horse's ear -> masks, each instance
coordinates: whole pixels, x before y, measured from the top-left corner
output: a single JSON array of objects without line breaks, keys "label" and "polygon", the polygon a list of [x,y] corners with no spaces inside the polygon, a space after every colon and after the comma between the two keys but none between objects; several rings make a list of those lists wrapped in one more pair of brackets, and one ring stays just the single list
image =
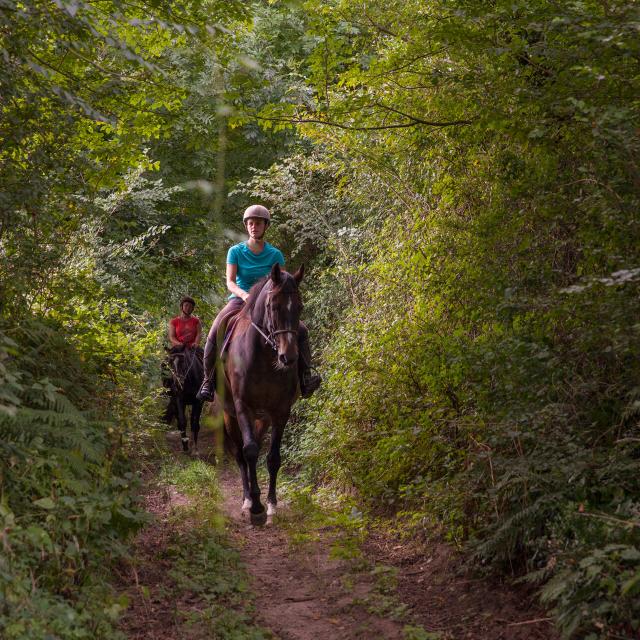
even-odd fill
[{"label": "horse's ear", "polygon": [[299,285],[303,278],[304,274],[304,264],[302,264],[298,270],[293,274],[293,276],[297,284]]},{"label": "horse's ear", "polygon": [[282,274],[280,266],[280,264],[276,262],[272,267],[270,276],[274,284],[279,284],[281,282]]}]

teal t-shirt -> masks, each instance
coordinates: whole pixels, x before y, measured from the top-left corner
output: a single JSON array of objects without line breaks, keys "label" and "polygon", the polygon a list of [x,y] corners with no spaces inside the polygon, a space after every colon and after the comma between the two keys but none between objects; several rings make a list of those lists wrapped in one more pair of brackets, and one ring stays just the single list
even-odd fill
[{"label": "teal t-shirt", "polygon": [[[267,242],[265,242],[264,248],[260,254],[254,254],[248,246],[246,241],[233,246],[228,250],[227,259],[227,264],[233,264],[237,265],[237,269],[236,284],[243,290],[248,292],[255,283],[261,278],[269,274],[273,265],[277,263],[284,267],[285,261],[282,252]],[[230,294],[229,299],[237,297],[235,294]]]}]

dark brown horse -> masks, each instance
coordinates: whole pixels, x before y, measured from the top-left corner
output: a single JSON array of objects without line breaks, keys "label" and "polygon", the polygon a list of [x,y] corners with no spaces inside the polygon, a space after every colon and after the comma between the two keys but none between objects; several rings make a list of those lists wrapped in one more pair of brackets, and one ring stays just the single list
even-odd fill
[{"label": "dark brown horse", "polygon": [[[276,504],[276,477],[281,464],[280,449],[283,432],[298,392],[298,331],[302,304],[298,288],[303,276],[303,267],[292,276],[275,263],[269,276],[255,284],[246,303],[236,318],[231,341],[223,356],[225,393],[224,402],[225,441],[240,467],[243,486],[243,509],[249,508],[252,524],[264,524],[268,515],[274,515]],[[271,427],[271,442],[267,460],[269,484],[266,512],[261,502],[256,470],[260,445],[269,427]]]}]

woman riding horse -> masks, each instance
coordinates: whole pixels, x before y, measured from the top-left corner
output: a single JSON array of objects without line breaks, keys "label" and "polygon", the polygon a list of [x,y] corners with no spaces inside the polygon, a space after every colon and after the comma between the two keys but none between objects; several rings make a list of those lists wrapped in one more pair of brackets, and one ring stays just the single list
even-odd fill
[{"label": "woman riding horse", "polygon": [[[274,264],[284,266],[285,260],[280,250],[265,241],[264,237],[269,226],[271,217],[268,209],[260,205],[251,205],[244,211],[243,220],[249,239],[231,247],[228,251],[226,270],[226,285],[231,294],[225,307],[219,312],[212,325],[207,338],[204,353],[205,377],[197,398],[212,402],[216,388],[216,364],[218,347],[222,345],[222,336],[217,334],[226,328],[227,320],[239,312],[248,298],[251,287],[262,278],[269,275]],[[298,347],[300,356],[298,360],[298,375],[302,397],[309,398],[322,382],[319,376],[311,371],[311,354],[307,327],[301,322],[298,334]]]},{"label": "woman riding horse", "polygon": [[200,427],[200,418],[203,401],[196,397],[203,380],[203,352],[199,344],[202,331],[200,319],[192,314],[195,307],[195,300],[189,296],[184,296],[180,301],[181,314],[171,319],[168,326],[168,338],[171,345],[167,362],[170,373],[167,386],[171,397],[165,416],[168,423],[175,415],[180,430],[183,449],[186,453],[189,448],[189,441],[186,431],[186,419],[185,410],[187,405],[191,405],[190,425],[193,438],[194,452],[197,452],[198,435]]},{"label": "woman riding horse", "polygon": [[183,346],[190,348],[198,348],[200,341],[202,330],[201,322],[199,318],[193,314],[195,306],[195,300],[189,296],[183,296],[180,301],[180,315],[173,318],[169,321],[168,330],[168,337],[171,348]]},{"label": "woman riding horse", "polygon": [[[240,470],[243,488],[243,510],[249,510],[252,524],[261,525],[276,513],[277,498],[276,489],[277,477],[281,462],[280,450],[283,434],[298,392],[300,351],[298,345],[302,304],[299,287],[304,271],[302,267],[294,274],[286,273],[277,261],[271,269],[269,276],[260,280],[254,285],[244,306],[233,322],[231,334],[223,348],[225,356],[222,370],[225,448],[234,456]],[[270,429],[271,434],[267,463],[269,482],[266,511],[260,499],[260,489],[257,474],[257,463],[260,447]]]}]

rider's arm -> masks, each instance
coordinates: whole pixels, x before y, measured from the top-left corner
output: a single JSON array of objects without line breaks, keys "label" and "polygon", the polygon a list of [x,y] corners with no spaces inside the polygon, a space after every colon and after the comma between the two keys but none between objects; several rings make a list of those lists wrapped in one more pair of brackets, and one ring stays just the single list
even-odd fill
[{"label": "rider's arm", "polygon": [[228,290],[239,297],[243,300],[246,300],[248,297],[248,293],[243,290],[236,284],[237,270],[237,264],[227,263],[226,268],[226,282]]},{"label": "rider's arm", "polygon": [[168,330],[168,335],[169,343],[170,341],[172,347],[181,345],[182,343],[178,340],[176,336],[175,327],[171,321],[169,321]]}]

